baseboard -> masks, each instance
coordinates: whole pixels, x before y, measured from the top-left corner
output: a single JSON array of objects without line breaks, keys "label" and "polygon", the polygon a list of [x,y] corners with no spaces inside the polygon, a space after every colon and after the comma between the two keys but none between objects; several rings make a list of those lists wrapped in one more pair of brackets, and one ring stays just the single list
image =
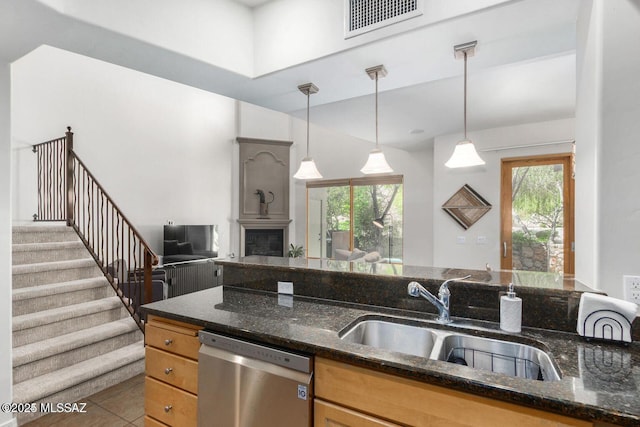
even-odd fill
[{"label": "baseboard", "polygon": [[9,420],[2,423],[0,423],[0,427],[16,427],[18,426],[17,422],[17,418],[14,417],[10,419]]}]

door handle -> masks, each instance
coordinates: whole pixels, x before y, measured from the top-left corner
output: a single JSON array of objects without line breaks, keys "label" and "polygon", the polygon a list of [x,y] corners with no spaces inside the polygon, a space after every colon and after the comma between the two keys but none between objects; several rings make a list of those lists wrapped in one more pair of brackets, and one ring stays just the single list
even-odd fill
[{"label": "door handle", "polygon": [[503,258],[507,258],[507,242],[505,241],[503,241]]}]

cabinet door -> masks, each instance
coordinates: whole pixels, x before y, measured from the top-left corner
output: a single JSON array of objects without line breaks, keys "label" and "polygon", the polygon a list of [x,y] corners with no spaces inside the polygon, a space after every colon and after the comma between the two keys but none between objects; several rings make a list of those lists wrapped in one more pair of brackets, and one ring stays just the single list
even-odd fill
[{"label": "cabinet door", "polygon": [[319,399],[315,399],[314,404],[314,427],[400,427],[399,425],[385,421],[345,408],[324,401]]},{"label": "cabinet door", "polygon": [[403,425],[422,427],[444,426],[449,427],[484,427],[507,426],[530,427],[593,427],[593,423],[547,412],[436,386],[330,360],[317,357],[315,361],[315,397],[319,398],[369,414],[390,419]]}]

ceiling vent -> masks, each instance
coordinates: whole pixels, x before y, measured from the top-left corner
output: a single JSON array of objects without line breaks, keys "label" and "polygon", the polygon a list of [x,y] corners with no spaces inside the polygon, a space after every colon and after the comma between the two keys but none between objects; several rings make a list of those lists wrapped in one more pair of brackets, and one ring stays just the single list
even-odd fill
[{"label": "ceiling vent", "polygon": [[345,8],[345,39],[392,24],[403,21],[416,16],[422,15],[422,0],[344,0]]}]

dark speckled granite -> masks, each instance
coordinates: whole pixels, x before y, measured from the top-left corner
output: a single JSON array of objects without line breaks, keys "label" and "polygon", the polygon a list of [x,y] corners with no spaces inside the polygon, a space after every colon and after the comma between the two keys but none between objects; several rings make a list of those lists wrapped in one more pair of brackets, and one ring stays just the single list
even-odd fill
[{"label": "dark speckled granite", "polygon": [[406,291],[407,284],[412,280],[418,281],[433,294],[437,294],[440,284],[444,280],[472,275],[468,280],[451,283],[451,316],[499,322],[499,310],[500,298],[506,291],[508,284],[512,282],[516,285],[516,292],[523,300],[523,315],[522,324],[526,326],[570,332],[575,332],[580,295],[585,291],[594,292],[571,277],[550,273],[499,271],[487,271],[348,262],[333,260],[252,256],[238,259],[215,261],[223,267],[223,284],[252,289],[277,292],[277,280],[293,281],[296,295],[298,295],[422,312],[436,313],[436,308],[425,300],[409,297]]},{"label": "dark speckled granite", "polygon": [[[575,334],[524,327],[522,334],[507,334],[501,331],[496,323],[458,319],[452,327],[434,324],[432,315],[372,306],[357,305],[296,296],[284,298],[272,293],[253,291],[224,286],[142,306],[144,312],[200,325],[211,330],[296,351],[322,356],[433,384],[583,419],[632,426],[640,426],[640,343],[634,343],[626,347],[609,344],[586,342]],[[375,317],[392,315],[411,316],[413,322],[425,322],[426,326],[494,337],[507,338],[537,346],[547,351],[555,360],[563,376],[562,381],[544,382],[510,377],[457,365],[341,341],[338,332],[364,316]]]}]

